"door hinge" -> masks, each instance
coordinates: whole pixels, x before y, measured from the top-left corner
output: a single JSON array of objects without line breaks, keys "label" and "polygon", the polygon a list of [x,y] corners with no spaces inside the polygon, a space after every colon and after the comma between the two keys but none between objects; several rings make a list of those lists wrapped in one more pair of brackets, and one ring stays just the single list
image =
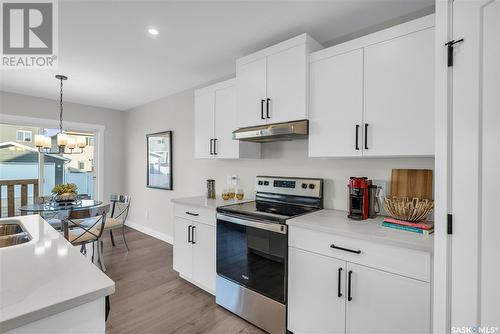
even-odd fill
[{"label": "door hinge", "polygon": [[450,235],[453,233],[453,224],[452,226],[453,221],[452,214],[448,214],[447,217],[447,234]]},{"label": "door hinge", "polygon": [[462,39],[456,40],[451,40],[444,44],[447,48],[447,65],[448,67],[452,67],[453,65],[453,48],[455,44],[460,43],[464,41],[463,37]]}]

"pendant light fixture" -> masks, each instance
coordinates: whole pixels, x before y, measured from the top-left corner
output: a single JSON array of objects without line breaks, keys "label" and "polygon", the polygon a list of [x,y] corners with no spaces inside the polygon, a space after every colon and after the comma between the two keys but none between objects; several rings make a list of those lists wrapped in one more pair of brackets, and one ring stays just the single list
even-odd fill
[{"label": "pendant light fixture", "polygon": [[[60,81],[60,100],[59,107],[60,105],[59,116],[59,131],[56,137],[57,144],[58,148],[56,151],[52,151],[52,138],[47,136],[41,135],[35,135],[35,146],[38,148],[39,152],[51,154],[81,154],[86,146],[86,138],[82,136],[74,137],[69,137],[63,130],[63,81],[67,80],[69,77],[59,74],[54,77]],[[77,147],[81,149],[78,151],[72,151]]]}]

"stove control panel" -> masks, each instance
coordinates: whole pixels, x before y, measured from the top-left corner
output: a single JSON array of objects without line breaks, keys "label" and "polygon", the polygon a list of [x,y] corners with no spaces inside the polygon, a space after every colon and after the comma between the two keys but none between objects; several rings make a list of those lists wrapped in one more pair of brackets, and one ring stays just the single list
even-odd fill
[{"label": "stove control panel", "polygon": [[283,177],[261,176],[257,176],[255,188],[256,192],[274,193],[278,194],[311,197],[322,197],[323,193],[323,179],[305,178]]}]

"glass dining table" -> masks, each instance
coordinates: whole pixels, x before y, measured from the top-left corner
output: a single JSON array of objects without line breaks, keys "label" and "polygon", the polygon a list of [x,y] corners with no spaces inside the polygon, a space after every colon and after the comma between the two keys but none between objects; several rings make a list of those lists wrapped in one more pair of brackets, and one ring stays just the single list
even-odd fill
[{"label": "glass dining table", "polygon": [[[67,238],[69,232],[68,227],[68,223],[65,219],[68,215],[68,211],[83,210],[95,207],[102,205],[102,201],[100,201],[89,199],[83,199],[74,204],[62,205],[55,202],[36,203],[24,205],[19,208],[22,214],[40,214],[43,218],[50,217],[52,220],[56,219],[60,222],[61,230],[64,234],[65,238]],[[54,228],[54,224],[52,224]]]}]

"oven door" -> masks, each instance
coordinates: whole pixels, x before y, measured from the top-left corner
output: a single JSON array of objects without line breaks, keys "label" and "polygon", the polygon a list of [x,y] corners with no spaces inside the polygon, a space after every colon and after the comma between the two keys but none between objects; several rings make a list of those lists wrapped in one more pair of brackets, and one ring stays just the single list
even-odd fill
[{"label": "oven door", "polygon": [[217,274],[225,278],[281,303],[285,304],[286,300],[287,241],[287,226],[276,223],[271,223],[223,214],[217,214]]}]

